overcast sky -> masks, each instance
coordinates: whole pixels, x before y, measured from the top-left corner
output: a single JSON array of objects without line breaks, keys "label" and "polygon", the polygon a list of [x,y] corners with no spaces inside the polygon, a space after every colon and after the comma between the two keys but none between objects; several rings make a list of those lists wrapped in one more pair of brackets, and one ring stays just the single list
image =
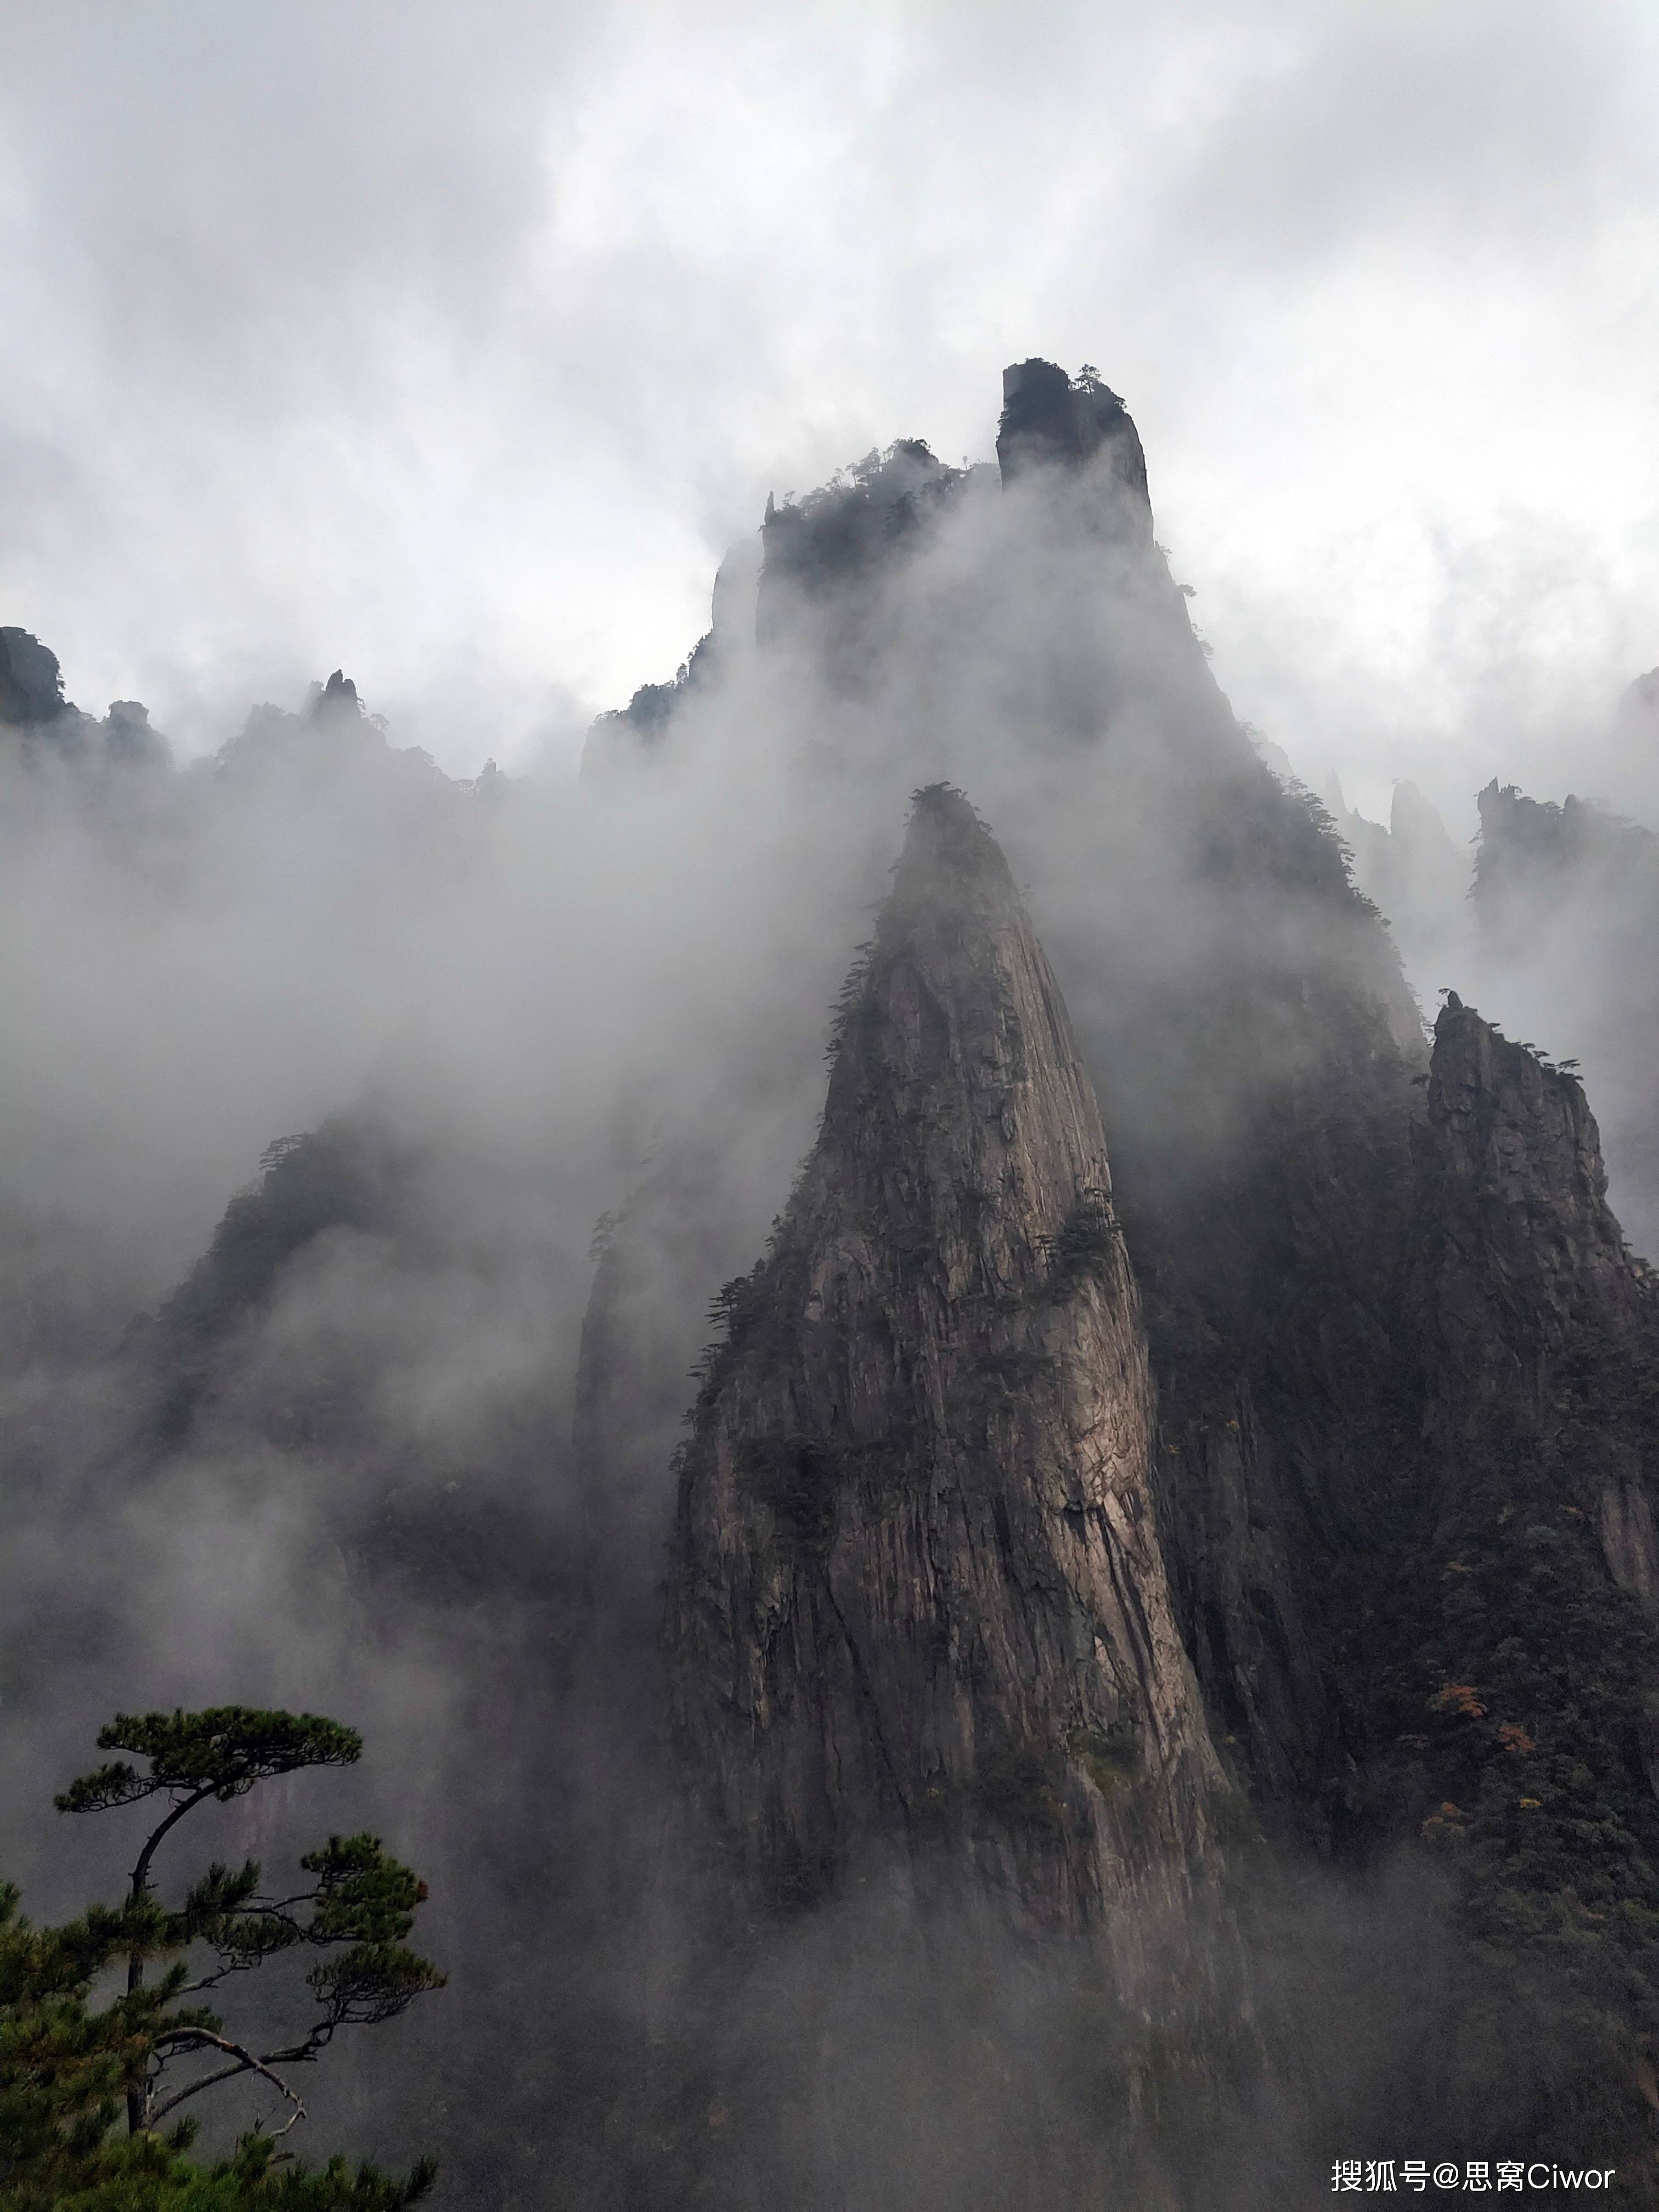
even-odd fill
[{"label": "overcast sky", "polygon": [[455,773],[562,746],[591,710],[670,672],[704,626],[714,565],[765,502],[900,434],[926,436],[947,459],[989,455],[1004,363],[1032,353],[1095,364],[1127,399],[1146,439],[1158,522],[1232,700],[1316,781],[1334,764],[1374,811],[1407,775],[1452,809],[1494,771],[1544,787],[1620,770],[1594,743],[1626,682],[1659,659],[1659,6],[1608,0],[1243,0],[732,7],[417,0],[9,2],[0,98],[0,615],[52,644],[81,705],[137,696],[185,753],[217,744],[258,697],[288,702],[334,666]]}]

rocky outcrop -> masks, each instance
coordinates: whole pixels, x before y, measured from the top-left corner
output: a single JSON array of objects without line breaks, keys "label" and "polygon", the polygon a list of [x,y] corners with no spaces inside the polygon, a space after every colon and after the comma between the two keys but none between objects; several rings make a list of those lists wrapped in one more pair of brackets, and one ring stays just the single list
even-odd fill
[{"label": "rocky outcrop", "polygon": [[1452,993],[1437,1020],[1425,1126],[1419,1137],[1421,1196],[1412,1297],[1430,1382],[1424,1431],[1431,1449],[1447,1455],[1435,1487],[1443,1499],[1455,1493],[1462,1472],[1491,1455],[1495,1443],[1559,1466],[1562,1501],[1597,1528],[1612,1579],[1650,1603],[1659,1583],[1650,1487],[1658,1478],[1644,1378],[1659,1351],[1659,1296],[1650,1267],[1632,1255],[1609,1207],[1597,1127],[1577,1077],[1508,1039]]},{"label": "rocky outcrop", "polygon": [[355,682],[337,668],[324,683],[313,684],[309,706],[310,714],[316,720],[340,717],[353,722],[362,716],[363,709]]},{"label": "rocky outcrop", "polygon": [[1598,1132],[1580,1080],[1522,1044],[1510,1041],[1452,992],[1437,1021],[1424,1141],[1424,1217],[1417,1260],[1443,1376],[1457,1378],[1472,1407],[1542,1407],[1550,1373],[1575,1328],[1594,1316],[1616,1326],[1631,1322],[1646,1303],[1646,1270],[1631,1256],[1609,1206]]},{"label": "rocky outcrop", "polygon": [[682,709],[745,665],[755,648],[757,626],[757,599],[763,555],[758,532],[732,547],[720,564],[714,584],[710,626],[669,681],[638,686],[625,708],[600,714],[591,726],[581,758],[580,775],[584,784],[600,784],[649,760],[660,748]]},{"label": "rocky outcrop", "polygon": [[1464,973],[1469,955],[1468,902],[1472,871],[1470,858],[1453,842],[1437,811],[1412,782],[1395,783],[1388,824],[1371,821],[1346,805],[1340,783],[1334,775],[1328,779],[1323,796],[1337,830],[1350,849],[1355,884],[1385,915],[1410,972],[1419,977]]},{"label": "rocky outcrop", "polygon": [[1583,889],[1590,874],[1617,877],[1626,890],[1642,889],[1642,879],[1653,880],[1659,843],[1650,833],[1612,814],[1607,809],[1570,793],[1562,803],[1536,799],[1494,779],[1477,795],[1481,825],[1473,890],[1483,936],[1500,953],[1519,938],[1535,937],[1556,918],[1548,909],[1558,901]]},{"label": "rocky outcrop", "polygon": [[1596,1105],[1622,1223],[1639,1248],[1652,1250],[1659,1236],[1659,1094],[1652,1041],[1659,1029],[1659,838],[1645,828],[1571,793],[1559,802],[1532,799],[1517,787],[1492,781],[1479,795],[1481,826],[1472,898],[1485,971],[1482,995],[1503,1002],[1531,1031],[1593,1072]]},{"label": "rocky outcrop", "polygon": [[106,748],[111,761],[151,768],[166,767],[170,757],[166,739],[151,726],[148,708],[137,701],[111,702],[104,726]]},{"label": "rocky outcrop", "polygon": [[31,634],[18,627],[0,627],[0,727],[20,732],[22,760],[34,766],[46,760],[122,769],[166,768],[170,759],[166,740],[150,726],[147,708],[136,701],[113,701],[102,723],[65,700],[58,656]]},{"label": "rocky outcrop", "polygon": [[1145,456],[1136,428],[1121,398],[1088,367],[1073,380],[1056,365],[1035,357],[1004,370],[1004,402],[995,447],[1004,486],[1037,471],[1061,471],[1088,485],[1096,496],[1098,515],[1117,532],[1151,550],[1153,532]]},{"label": "rocky outcrop", "polygon": [[0,724],[22,726],[43,725],[74,710],[64,702],[59,664],[55,655],[35,637],[18,627],[0,627]]},{"label": "rocky outcrop", "polygon": [[1346,1623],[1327,1648],[1351,1764],[1336,1821],[1346,1855],[1425,1849],[1440,1857],[1481,1964],[1448,2013],[1425,2005],[1421,2108],[1439,2107],[1449,2135],[1505,2124],[1531,2142],[1571,2142],[1586,2112],[1650,2187],[1654,2143],[1650,2081],[1637,2037],[1659,1998],[1659,1959],[1646,1932],[1659,1905],[1659,1643],[1652,1614],[1654,1494],[1659,1479],[1658,1315],[1647,1268],[1627,1253],[1608,1206],[1595,1123],[1576,1079],[1503,1036],[1452,993],[1437,1020],[1425,1108],[1414,1130],[1411,1249],[1388,1356],[1404,1419],[1393,1464],[1379,1466],[1362,1545],[1339,1553],[1333,1569]]},{"label": "rocky outcrop", "polygon": [[927,544],[937,524],[984,484],[990,471],[953,468],[939,461],[923,440],[901,439],[884,452],[873,452],[828,485],[780,506],[769,496],[762,529],[763,561],[756,611],[756,636],[761,647],[805,653],[840,687],[855,692],[868,684],[872,664],[891,641],[888,594],[905,564]]},{"label": "rocky outcrop", "polygon": [[1170,1604],[1149,1484],[1153,1406],[1136,1293],[1115,1216],[1100,1118],[1056,987],[998,849],[961,795],[939,786],[920,794],[889,905],[846,996],[820,1139],[764,1261],[724,1294],[729,1333],[714,1354],[684,1459],[667,1639],[675,1733],[699,1798],[756,1882],[775,1895],[817,1895],[872,1843],[969,1863],[1040,1921],[1086,1927],[1147,1876],[1182,1868],[1203,1849],[1221,1778]]},{"label": "rocky outcrop", "polygon": [[[1406,1251],[1412,1078],[1426,1066],[1419,1016],[1377,914],[1355,890],[1320,811],[1263,768],[1218,691],[1151,531],[1143,473],[1112,456],[1140,453],[1132,422],[1099,380],[1029,362],[1009,371],[1002,446],[1008,496],[975,521],[975,483],[902,444],[769,520],[762,598],[780,592],[762,647],[805,700],[868,701],[872,724],[890,710],[899,743],[935,746],[951,706],[981,722],[985,704],[952,690],[951,659],[975,625],[1006,640],[1028,676],[1007,702],[1009,760],[1030,762],[1028,784],[1010,774],[999,799],[1054,916],[1046,934],[1110,1140],[1118,1214],[1144,1299],[1160,1405],[1154,1492],[1176,1613],[1212,1713],[1278,1818],[1319,1829],[1321,1796],[1342,1755],[1324,1658],[1332,1561],[1364,1524],[1364,1502],[1399,1451],[1396,1395],[1386,1367]],[[649,1312],[701,1308],[717,1280],[703,1262],[723,1242],[720,1195],[696,1172],[661,1176],[627,1209],[597,1279],[579,1386],[584,1416],[581,1459],[596,1470],[596,1513],[668,1512],[659,1455],[655,1491],[636,1410],[659,1407],[682,1382]],[[908,633],[909,555],[934,541],[948,551],[919,637]],[[1104,494],[1140,521],[1103,529],[1093,505]],[[675,1148],[694,1162],[700,1132],[687,1130]]]},{"label": "rocky outcrop", "polygon": [[[821,1139],[765,1261],[722,1296],[731,1328],[708,1373],[684,1462],[667,1647],[675,1735],[699,1803],[755,1892],[815,1898],[884,1855],[1067,1929],[1099,1926],[1113,1902],[1189,1864],[1221,1816],[1212,1756],[1224,1760],[1279,1842],[1352,1865],[1401,1848],[1448,1850],[1460,1905],[1510,1978],[1445,2008],[1388,2093],[1455,2131],[1501,2108],[1519,2136],[1566,2142],[1571,2100],[1549,2086],[1561,2032],[1545,1939],[1575,1878],[1598,1886],[1592,1917],[1650,1908],[1654,1817],[1654,1407],[1645,1283],[1608,1211],[1594,1125],[1573,1078],[1451,1003],[1430,1057],[1397,955],[1321,808],[1251,756],[1155,549],[1091,522],[1079,493],[1097,476],[1125,513],[1143,495],[1079,426],[1082,379],[1014,377],[1002,506],[957,537],[942,505],[937,605],[881,542],[882,621],[926,611],[896,727],[938,746],[915,702],[955,697],[927,657],[961,649],[960,606],[1030,643],[1010,725],[1031,774],[998,787],[998,818],[1036,889],[1073,1025],[1046,1080],[1075,1060],[1098,1103],[1113,1175],[1031,1137],[1001,1007],[1018,1001],[1020,1052],[1039,1031],[1018,921],[972,866],[968,916],[941,922],[905,890],[939,824],[923,808],[892,905],[848,1000]],[[696,1256],[702,1194],[682,1184],[625,1221],[599,1281],[617,1314]],[[1140,1466],[1141,1549],[1071,1480],[1114,1421],[1113,1467]],[[1069,1224],[1117,1254],[1079,1304],[1052,1294]],[[1389,840],[1449,878],[1459,863],[1436,822],[1402,793]],[[591,1343],[611,1367],[590,1407],[648,1402],[627,1380],[625,1335],[596,1311]],[[1516,2027],[1509,2081],[1464,2063],[1505,2011]],[[1573,1996],[1646,1966],[1613,1935]],[[1142,1594],[1146,1630],[1100,1599],[1114,1571]],[[1615,2033],[1572,2081],[1625,2068]],[[1601,1859],[1575,1876],[1575,1839],[1595,1832]],[[1110,1188],[1109,1211],[1070,1214],[1079,1193]],[[1144,1327],[1152,1389],[1125,1352]],[[1181,1650],[1149,1671],[1167,1622]]]}]

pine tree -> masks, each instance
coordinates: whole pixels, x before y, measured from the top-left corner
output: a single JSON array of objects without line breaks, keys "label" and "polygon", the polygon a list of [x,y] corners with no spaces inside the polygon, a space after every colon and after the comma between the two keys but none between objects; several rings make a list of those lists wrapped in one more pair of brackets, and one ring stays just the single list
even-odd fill
[{"label": "pine tree", "polygon": [[[396,2212],[427,2191],[434,2170],[422,2160],[404,2181],[336,2159],[319,2172],[296,2167],[279,2142],[305,2112],[289,2073],[315,2060],[341,2027],[390,2021],[445,1978],[404,1943],[427,1888],[372,1835],[335,1836],[298,1862],[309,1881],[286,1895],[265,1894],[255,1861],[235,1870],[214,1862],[170,1908],[158,1899],[153,1870],[158,1847],[195,1807],[242,1796],[262,1781],[309,1767],[352,1765],[362,1753],[357,1733],[319,1717],[230,1707],[190,1714],[119,1716],[99,1734],[99,1748],[132,1753],[78,1778],[55,1802],[76,1814],[164,1799],[169,1808],[143,1841],[121,1907],[94,1906],[66,1926],[36,1930],[19,1914],[16,1889],[0,1884],[0,2198],[20,2212],[228,2212],[270,2205],[295,2212]],[[322,1955],[306,1976],[315,2015],[302,2032],[270,2051],[232,2033],[204,1995],[294,1949]],[[222,2084],[250,2074],[271,2085],[289,2109],[276,2133],[245,2136],[230,2158],[206,2166],[186,2156],[196,2126],[177,2109]],[[97,1978],[125,1965],[125,1988],[105,2005],[92,2002]]]}]

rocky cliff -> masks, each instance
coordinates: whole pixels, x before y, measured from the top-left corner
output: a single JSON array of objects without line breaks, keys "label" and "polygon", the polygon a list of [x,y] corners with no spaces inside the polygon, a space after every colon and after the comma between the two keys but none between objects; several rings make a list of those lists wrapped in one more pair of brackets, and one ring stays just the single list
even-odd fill
[{"label": "rocky cliff", "polygon": [[1649,1270],[1632,1255],[1609,1207],[1598,1131],[1580,1079],[1503,1034],[1451,992],[1437,1022],[1426,1121],[1419,1143],[1423,1187],[1413,1270],[1419,1317],[1431,1332],[1430,1358],[1439,1379],[1436,1417],[1449,1446],[1467,1446],[1493,1408],[1541,1431],[1577,1331],[1604,1328],[1621,1340],[1639,1330],[1650,1309]]},{"label": "rocky cliff", "polygon": [[1334,1553],[1333,1626],[1325,1649],[1348,1767],[1331,1802],[1334,1848],[1350,1863],[1437,1861],[1452,1904],[1443,1976],[1422,1980],[1412,1999],[1418,2044],[1397,2063],[1390,2089],[1401,2113],[1432,2120],[1453,2152],[1498,2134],[1564,2149],[1590,2137],[1617,2145],[1636,2202],[1652,2183],[1651,2080],[1644,2055],[1659,1996],[1659,1801],[1656,1801],[1653,1495],[1659,1473],[1655,1291],[1607,1208],[1596,1127],[1577,1080],[1503,1035],[1451,993],[1441,1015],[1402,1206],[1411,1226],[1388,1364],[1402,1407],[1395,1453],[1366,1502],[1363,1540]]},{"label": "rocky cliff", "polygon": [[1005,369],[1003,408],[995,445],[1002,481],[1006,484],[1034,471],[1056,470],[1086,488],[1093,496],[1096,517],[1103,525],[1151,550],[1152,524],[1145,458],[1138,432],[1119,396],[1089,367],[1073,380],[1055,364],[1035,357]]},{"label": "rocky cliff", "polygon": [[[1595,1129],[1577,1080],[1450,999],[1430,1055],[1382,917],[1354,883],[1324,811],[1260,763],[1214,684],[1157,547],[1133,423],[1099,380],[1025,362],[1005,380],[1000,507],[913,447],[770,519],[764,535],[776,626],[761,647],[849,744],[869,726],[935,759],[951,714],[983,720],[968,620],[1028,655],[1006,707],[1008,754],[976,753],[1072,1013],[1066,1027],[1005,882],[939,796],[923,805],[874,945],[849,986],[820,1140],[765,1260],[720,1295],[727,1333],[705,1376],[683,1463],[666,1649],[682,1768],[753,1896],[815,1901],[873,1862],[944,1869],[1037,1922],[1090,1928],[1153,1868],[1184,1869],[1214,1831],[1218,1758],[1280,1850],[1371,1876],[1401,1850],[1441,1863],[1443,1977],[1401,1966],[1405,2033],[1344,2123],[1382,2148],[1429,2116],[1474,2156],[1492,2117],[1571,2155],[1585,2114],[1645,2156],[1638,2052],[1654,1975],[1641,1930],[1655,1899],[1654,1442],[1651,1296],[1608,1208]],[[721,1212],[705,1180],[659,1171],[617,1231],[595,1287],[585,1451],[604,1513],[608,1407],[649,1407],[665,1309],[688,1313]],[[1139,1466],[1139,1550],[1074,1480],[1110,1407],[1119,1467]],[[1343,2106],[1309,2077],[1303,2014],[1264,2031],[1305,2112]],[[1409,793],[1395,809],[1400,853],[1430,849],[1437,883],[1462,865]],[[1115,1256],[1083,1301],[1055,1256],[1097,1230]],[[1054,1150],[1028,1087],[1036,1070],[1086,1139]],[[651,1514],[649,1455],[623,1419],[637,1509]],[[951,854],[966,910],[917,892]],[[1488,799],[1485,896],[1495,893],[1501,830]],[[1139,1589],[1144,1628],[1101,1592]],[[849,637],[884,642],[848,674]]]},{"label": "rocky cliff", "polygon": [[1480,829],[1473,886],[1483,938],[1499,953],[1535,939],[1562,921],[1561,907],[1589,894],[1615,911],[1622,906],[1626,921],[1650,920],[1656,877],[1659,875],[1659,842],[1650,832],[1612,813],[1607,807],[1569,793],[1562,803],[1535,799],[1495,778],[1478,794]]},{"label": "rocky cliff", "polygon": [[[1159,1405],[1155,1492],[1176,1612],[1206,1693],[1276,1817],[1317,1832],[1340,1731],[1321,1658],[1331,1559],[1364,1522],[1364,1501],[1397,1449],[1397,1395],[1376,1351],[1392,1340],[1404,1249],[1412,1077],[1426,1066],[1419,1018],[1379,915],[1355,890],[1321,810],[1264,769],[1218,691],[1153,534],[1139,441],[1122,403],[1097,378],[1029,361],[1007,371],[998,446],[1002,480],[945,469],[912,441],[767,520],[760,657],[787,706],[780,742],[801,721],[901,761],[962,757],[1048,908],[1045,933],[1109,1138],[1121,1227],[1144,1295]],[[719,1193],[692,1168],[653,1179],[629,1206],[594,1285],[580,1401],[636,1409],[665,1401],[680,1379],[663,1352],[714,1286],[697,1264],[726,1242]],[[628,1412],[613,1431],[586,1421],[580,1443],[598,1496],[652,1493],[637,1420]],[[695,1164],[698,1129],[673,1140]],[[655,1509],[666,1519],[659,1451]]]},{"label": "rocky cliff", "polygon": [[1535,799],[1495,779],[1479,794],[1480,829],[1472,890],[1483,969],[1482,997],[1504,1006],[1512,1023],[1594,1071],[1596,1103],[1625,1227],[1644,1249],[1659,1241],[1659,1117],[1651,1041],[1659,1028],[1659,996],[1653,951],[1659,943],[1659,841],[1650,830],[1571,793],[1559,803]]},{"label": "rocky cliff", "polygon": [[[638,1008],[645,1089],[689,1104],[602,1233],[576,1379],[574,1471],[550,1433],[555,1389],[453,1431],[425,1424],[413,1364],[373,1326],[413,1282],[435,1347],[484,1275],[415,1153],[359,1113],[276,1149],[175,1297],[129,1340],[120,1486],[224,1497],[239,1524],[303,1497],[316,1558],[335,1554],[376,1634],[422,1621],[447,1656],[487,1643],[477,1711],[541,1671],[532,1718],[499,1753],[451,1759],[457,1892],[474,1882],[480,1787],[538,1807],[499,1927],[478,1944],[473,2169],[494,2172],[498,2095],[566,2203],[1249,2206],[1311,2201],[1338,2154],[1649,2157],[1659,2012],[1659,1436],[1655,1294],[1609,1211],[1596,1127],[1577,1080],[1449,996],[1431,1057],[1386,930],[1318,805],[1260,763],[1219,692],[1158,546],[1134,424],[1099,378],[1026,362],[1006,374],[997,471],[952,471],[908,440],[768,515],[753,564],[717,590],[713,641],[596,735],[590,757],[696,777],[732,718],[738,765],[685,831],[732,829],[731,882],[756,932],[782,924],[764,1010],[715,975],[707,1062],[659,1067]],[[338,673],[301,716],[265,712],[190,785],[225,807],[356,789],[367,822],[452,791],[419,757],[396,756]],[[1630,971],[1643,833],[1495,787],[1482,807],[1486,911],[1563,911],[1606,874],[1601,950],[1576,967]],[[740,1277],[809,1126],[774,1048],[809,1052],[825,960],[886,861],[902,789],[925,778],[890,896],[836,1013],[827,1099],[810,1158],[759,1265]],[[844,896],[752,867],[754,820],[773,808]],[[55,665],[22,657],[31,726],[64,723]],[[711,1295],[722,1331],[694,1386],[685,1374]],[[945,772],[988,799],[1011,866]],[[618,1154],[647,1118],[632,1098],[617,1109]],[[626,817],[628,780],[584,799]],[[1425,824],[1397,805],[1395,858]]]},{"label": "rocky cliff", "polygon": [[1221,1778],[1170,1608],[1150,1490],[1152,1399],[1137,1297],[1115,1216],[1100,1117],[1056,987],[999,850],[961,795],[938,787],[920,794],[890,902],[845,999],[820,1139],[763,1262],[724,1294],[728,1334],[714,1354],[684,1458],[668,1633],[675,1730],[696,1789],[751,1873],[775,1893],[811,1895],[830,1887],[862,1844],[885,1838],[912,1854],[934,1844],[1019,1898],[1035,1919],[1085,1927],[1150,1875],[1183,1868],[1202,1850]]}]

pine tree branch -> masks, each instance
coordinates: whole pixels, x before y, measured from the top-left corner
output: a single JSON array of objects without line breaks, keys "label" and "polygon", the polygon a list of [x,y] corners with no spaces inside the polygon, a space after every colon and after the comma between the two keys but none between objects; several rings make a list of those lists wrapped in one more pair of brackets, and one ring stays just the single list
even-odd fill
[{"label": "pine tree branch", "polygon": [[157,1846],[172,1827],[191,1810],[215,1793],[211,1784],[201,1787],[179,1802],[148,1838],[132,1870],[131,1894],[134,1902],[140,1900],[149,1888],[149,1869]]},{"label": "pine tree branch", "polygon": [[291,2064],[313,2062],[319,2051],[330,2043],[337,2028],[343,2022],[329,2014],[318,2021],[302,2042],[264,2055],[267,2063]]},{"label": "pine tree branch", "polygon": [[[283,2128],[276,2131],[280,2136],[306,2114],[300,2097],[271,2068],[270,2064],[237,2043],[201,2028],[176,2030],[156,2039],[156,2049],[167,2045],[180,2048],[211,2047],[232,2056],[238,2062],[185,2086],[151,2110],[148,2118],[152,2126],[169,2112],[200,2091],[252,2070],[270,2081],[295,2108]],[[270,2057],[279,2058],[288,2055],[277,2053]]]}]

